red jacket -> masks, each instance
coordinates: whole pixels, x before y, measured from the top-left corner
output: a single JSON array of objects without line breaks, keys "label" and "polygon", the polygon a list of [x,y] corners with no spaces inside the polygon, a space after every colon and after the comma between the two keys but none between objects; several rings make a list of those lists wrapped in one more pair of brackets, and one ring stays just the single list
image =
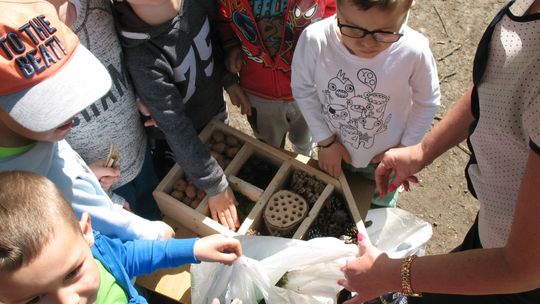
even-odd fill
[{"label": "red jacket", "polygon": [[297,41],[303,29],[312,23],[335,14],[335,0],[289,0],[283,18],[284,25],[280,47],[273,59],[267,51],[253,14],[249,0],[218,0],[220,19],[225,22],[219,27],[222,40],[226,48],[241,43],[245,64],[240,72],[240,84],[246,92],[266,99],[277,99],[291,101],[293,100],[290,82],[291,76],[291,62]]}]

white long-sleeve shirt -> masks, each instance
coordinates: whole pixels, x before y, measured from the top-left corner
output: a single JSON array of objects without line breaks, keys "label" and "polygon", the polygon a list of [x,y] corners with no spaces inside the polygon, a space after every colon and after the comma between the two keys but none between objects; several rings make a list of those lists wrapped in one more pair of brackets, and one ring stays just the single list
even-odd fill
[{"label": "white long-sleeve shirt", "polygon": [[292,62],[292,83],[293,95],[306,120],[315,141],[320,141],[335,134],[350,154],[353,167],[366,167],[375,155],[401,144],[407,146],[418,143],[428,130],[440,104],[440,93],[436,65],[426,37],[404,25],[404,37],[373,58],[361,58],[350,53],[337,37],[335,16],[306,27],[298,42]]}]

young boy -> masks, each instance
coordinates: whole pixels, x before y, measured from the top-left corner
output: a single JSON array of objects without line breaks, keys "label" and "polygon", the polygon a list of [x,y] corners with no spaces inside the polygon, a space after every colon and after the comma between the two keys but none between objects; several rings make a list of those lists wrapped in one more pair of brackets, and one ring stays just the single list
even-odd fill
[{"label": "young boy", "polygon": [[318,0],[302,1],[298,0],[282,1],[268,0],[258,1],[240,0],[218,1],[221,18],[227,23],[220,26],[220,33],[227,52],[227,69],[234,73],[239,73],[241,87],[247,94],[247,104],[240,104],[242,114],[247,114],[249,122],[256,137],[273,146],[283,148],[287,134],[295,152],[310,156],[312,151],[312,142],[308,127],[298,107],[294,102],[290,83],[292,57],[297,40],[304,29],[312,23],[335,14],[335,0]]},{"label": "young boy", "polygon": [[107,71],[93,55],[79,43],[77,36],[63,23],[59,20],[55,9],[50,3],[43,1],[2,1],[0,3],[0,10],[11,16],[10,18],[0,18],[0,171],[15,170],[33,171],[51,179],[70,202],[79,216],[84,212],[92,214],[98,230],[105,234],[127,240],[140,238],[145,239],[170,238],[174,233],[171,228],[161,221],[148,221],[114,204],[102,189],[97,179],[84,162],[63,139],[68,135],[75,115],[98,99],[108,91],[111,85],[111,79]]},{"label": "young boy", "polygon": [[[337,0],[337,15],[309,26],[300,37],[293,59],[292,86],[295,98],[319,147],[319,167],[336,178],[342,173],[342,160],[345,170],[359,173],[373,179],[373,174],[381,155],[390,148],[415,144],[419,142],[429,127],[440,103],[440,94],[436,66],[426,38],[405,24],[413,0],[378,1],[356,0]],[[397,192],[382,199],[376,194],[372,203],[377,206],[395,206],[397,197]]]},{"label": "young boy", "polygon": [[123,243],[92,231],[90,219],[87,213],[83,213],[79,222],[58,189],[45,177],[29,172],[0,172],[0,183],[4,186],[0,192],[0,283],[0,303],[147,303],[138,293],[129,280],[138,275],[150,273],[161,268],[174,267],[187,263],[196,263],[200,261],[219,262],[230,265],[242,252],[239,240],[219,235],[214,235],[199,239],[172,239],[165,241],[136,240]]},{"label": "young boy", "polygon": [[209,196],[209,207],[212,218],[234,231],[239,225],[235,205],[236,201],[221,168],[198,137],[198,133],[215,117],[224,120],[227,116],[226,107],[223,96],[223,88],[227,89],[231,96],[239,87],[232,74],[225,72],[224,66],[215,56],[216,49],[211,34],[211,25],[217,13],[215,0],[174,0],[160,1],[158,5],[153,1],[116,2],[114,6],[128,70],[133,80],[136,91],[150,111],[151,115],[164,135],[174,154],[175,160],[198,188],[204,190]]}]

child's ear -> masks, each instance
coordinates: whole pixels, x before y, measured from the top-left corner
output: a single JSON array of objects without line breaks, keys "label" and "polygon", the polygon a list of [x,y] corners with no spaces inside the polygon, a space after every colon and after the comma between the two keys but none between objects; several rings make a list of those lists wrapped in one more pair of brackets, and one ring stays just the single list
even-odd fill
[{"label": "child's ear", "polygon": [[86,212],[84,212],[81,217],[79,224],[84,238],[90,247],[92,247],[94,243],[94,238],[92,229],[91,224],[91,219],[90,215]]}]

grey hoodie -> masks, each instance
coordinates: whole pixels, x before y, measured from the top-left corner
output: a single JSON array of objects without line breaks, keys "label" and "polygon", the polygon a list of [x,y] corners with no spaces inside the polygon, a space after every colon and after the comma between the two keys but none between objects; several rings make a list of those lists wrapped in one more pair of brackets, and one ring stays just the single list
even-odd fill
[{"label": "grey hoodie", "polygon": [[148,107],[152,116],[165,136],[175,156],[176,161],[199,188],[203,189],[210,195],[216,195],[225,189],[228,185],[222,170],[199,139],[197,133],[215,116],[226,109],[223,97],[223,87],[231,84],[234,79],[231,74],[225,73],[223,61],[216,56],[220,46],[214,42],[211,25],[217,13],[216,3],[212,0],[183,0],[181,10],[175,18],[159,26],[149,26],[137,17],[127,2],[117,2],[114,6],[128,70],[132,78],[136,91]]}]

